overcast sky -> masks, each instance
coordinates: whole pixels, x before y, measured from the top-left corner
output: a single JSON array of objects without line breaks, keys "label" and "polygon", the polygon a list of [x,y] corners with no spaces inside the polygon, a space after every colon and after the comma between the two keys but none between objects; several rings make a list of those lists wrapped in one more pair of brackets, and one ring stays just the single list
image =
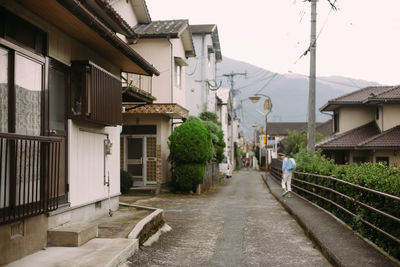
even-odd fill
[{"label": "overcast sky", "polygon": [[[259,66],[271,71],[282,73],[286,73],[290,71],[307,75],[309,71],[309,55],[297,60],[309,46],[310,34],[310,3],[302,0],[249,0],[245,1],[221,0],[146,0],[152,20],[169,19],[189,19],[189,24],[217,24],[222,52],[225,56]],[[390,85],[400,83],[400,0],[337,0],[338,11],[333,11],[329,14],[330,6],[327,0],[318,0],[317,33],[321,31],[317,44],[317,76],[338,75],[372,81]]]}]

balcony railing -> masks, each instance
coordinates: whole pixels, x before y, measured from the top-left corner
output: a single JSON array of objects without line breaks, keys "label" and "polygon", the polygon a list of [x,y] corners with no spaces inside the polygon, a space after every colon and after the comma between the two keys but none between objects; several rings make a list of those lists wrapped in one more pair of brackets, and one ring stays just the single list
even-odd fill
[{"label": "balcony railing", "polygon": [[54,137],[30,136],[21,135],[6,133],[0,133],[0,224],[3,224],[44,213],[58,208],[60,160],[60,149],[61,139]]}]

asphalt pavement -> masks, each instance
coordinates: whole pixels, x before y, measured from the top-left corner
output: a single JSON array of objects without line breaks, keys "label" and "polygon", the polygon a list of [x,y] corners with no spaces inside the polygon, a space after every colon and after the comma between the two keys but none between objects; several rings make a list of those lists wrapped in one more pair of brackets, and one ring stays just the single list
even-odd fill
[{"label": "asphalt pavement", "polygon": [[165,221],[172,227],[172,231],[161,236],[158,242],[150,247],[143,247],[130,258],[123,266],[330,266],[330,264],[322,254],[306,236],[303,230],[274,197],[270,192],[262,179],[259,172],[243,170],[235,173],[231,179],[213,191],[202,195],[163,195],[150,199],[140,201],[136,204],[155,207],[164,209]]}]

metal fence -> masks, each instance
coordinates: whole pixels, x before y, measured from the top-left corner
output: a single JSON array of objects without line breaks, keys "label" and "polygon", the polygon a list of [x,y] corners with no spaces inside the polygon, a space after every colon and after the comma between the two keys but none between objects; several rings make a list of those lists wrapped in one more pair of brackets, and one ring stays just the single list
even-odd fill
[{"label": "metal fence", "polygon": [[[400,220],[399,216],[400,212],[400,198],[392,195],[381,192],[329,176],[294,171],[295,177],[292,182],[292,186],[296,192],[317,204],[327,210],[331,211],[336,209],[352,217],[355,221],[360,222],[400,245]],[[271,174],[276,180],[281,181],[281,161],[275,158],[271,165]],[[393,214],[393,210],[398,210],[394,213]]]},{"label": "metal fence", "polygon": [[0,133],[0,225],[53,210],[58,209],[59,185],[59,177],[60,149],[61,139],[53,137],[29,136],[5,133]]}]

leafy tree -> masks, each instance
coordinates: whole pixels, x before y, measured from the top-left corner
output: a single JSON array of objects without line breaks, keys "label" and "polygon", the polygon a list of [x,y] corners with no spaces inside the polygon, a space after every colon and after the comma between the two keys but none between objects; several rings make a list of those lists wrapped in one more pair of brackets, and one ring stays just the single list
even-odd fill
[{"label": "leafy tree", "polygon": [[[302,149],[306,149],[307,145],[307,133],[305,132],[300,132],[296,130],[290,131],[289,129],[288,134],[288,135],[283,141],[283,145],[285,149],[286,154],[291,157],[293,157]],[[316,135],[316,143],[317,143],[325,139],[326,137],[322,135],[323,134],[317,132]]]},{"label": "leafy tree", "polygon": [[203,112],[199,115],[200,119],[201,119],[205,121],[211,121],[217,124],[220,124],[219,120],[218,122],[218,117],[216,113],[210,112]]}]

